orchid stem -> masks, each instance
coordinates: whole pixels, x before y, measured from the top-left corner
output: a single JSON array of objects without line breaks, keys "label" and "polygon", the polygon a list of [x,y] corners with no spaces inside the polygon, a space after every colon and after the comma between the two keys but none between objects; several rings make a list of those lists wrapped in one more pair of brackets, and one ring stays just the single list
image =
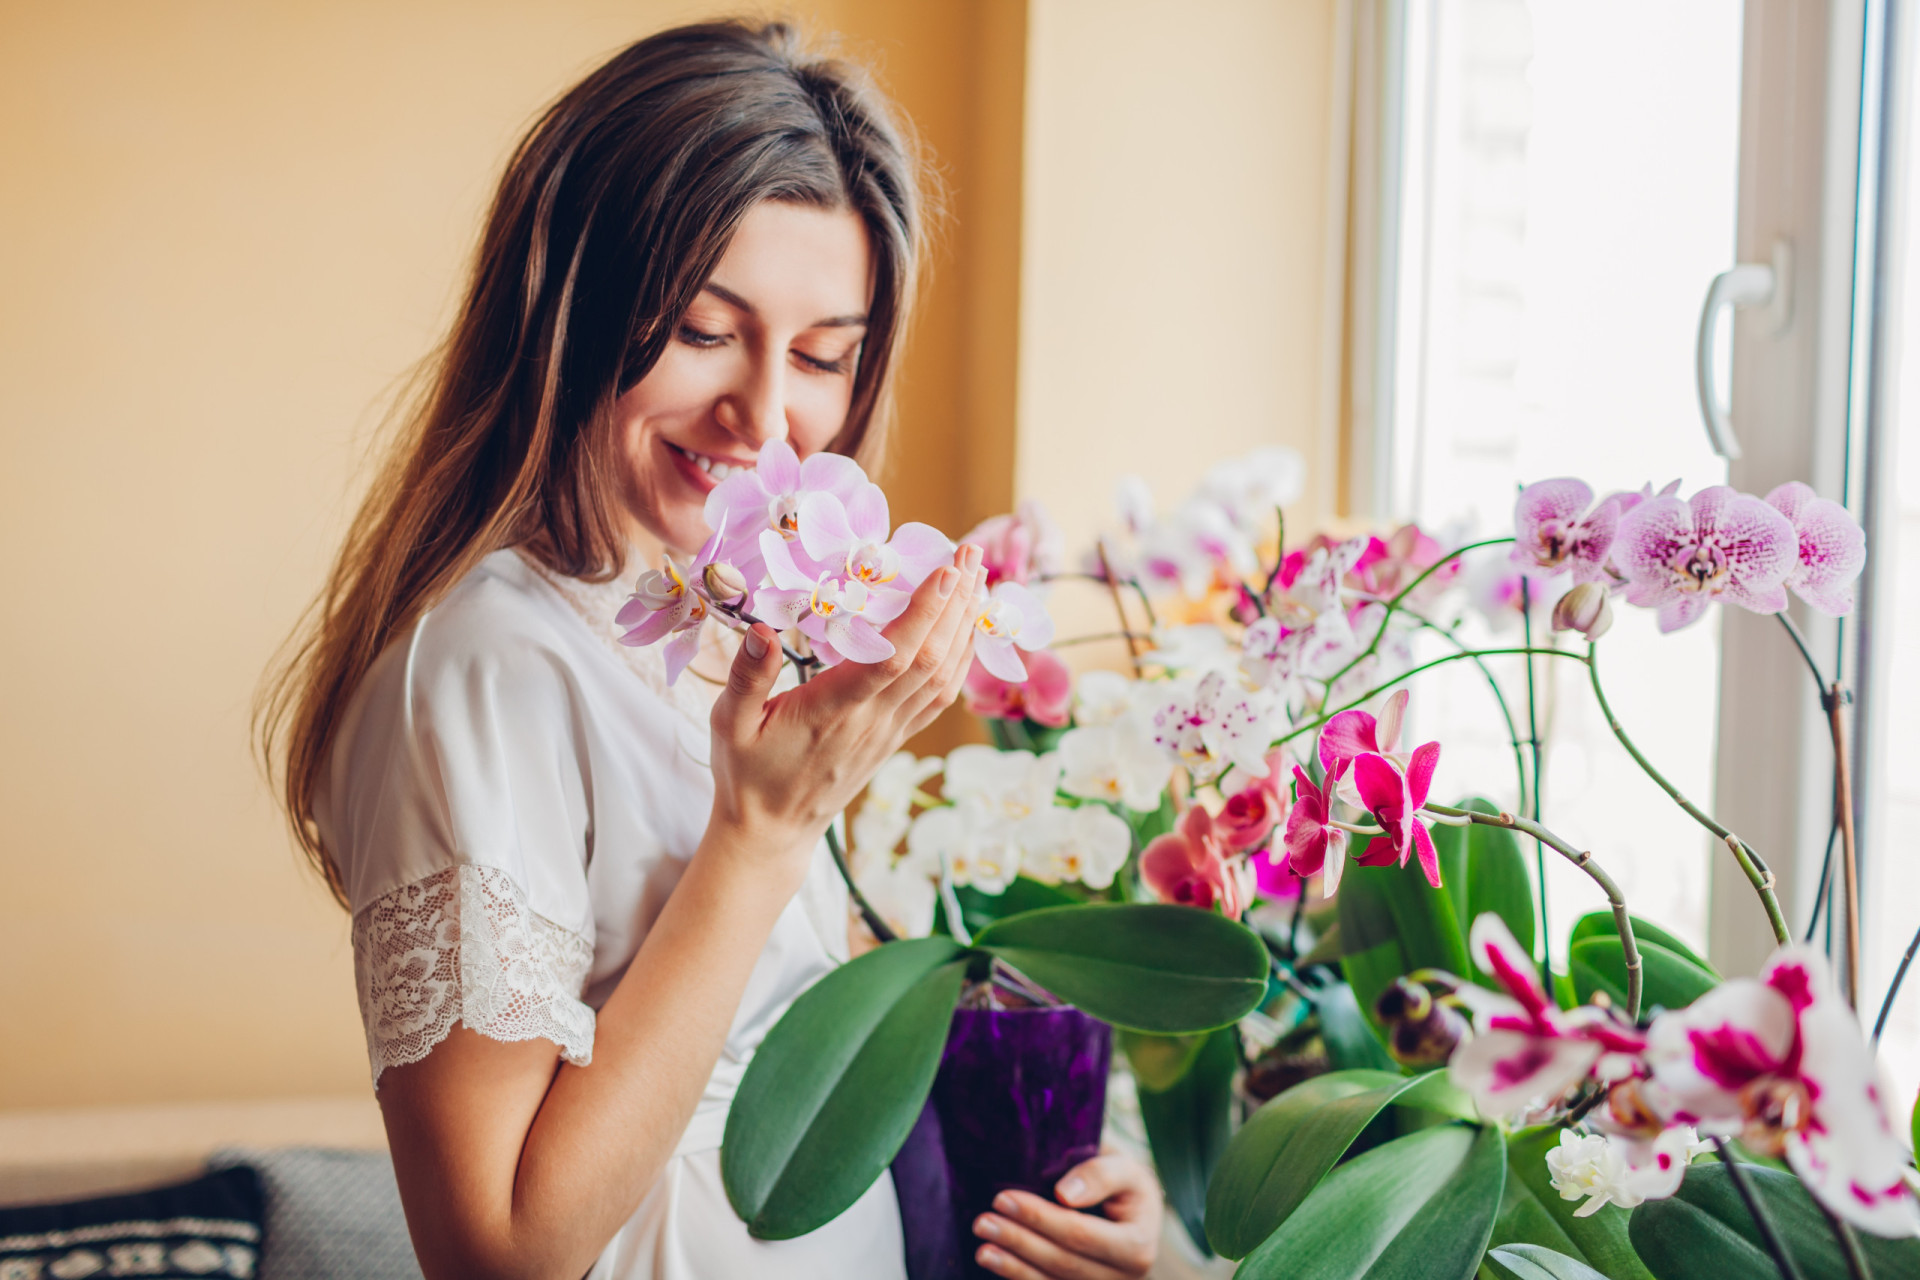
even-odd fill
[{"label": "orchid stem", "polygon": [[1326,825],[1353,834],[1371,837],[1385,834],[1384,828],[1358,823],[1350,823],[1330,819]]},{"label": "orchid stem", "polygon": [[1724,1139],[1714,1136],[1713,1141],[1718,1157],[1727,1170],[1729,1178],[1757,1227],[1780,1273],[1784,1280],[1805,1280],[1787,1251],[1770,1217],[1762,1207],[1752,1186],[1733,1158]]},{"label": "orchid stem", "polygon": [[1136,640],[1143,638],[1139,633],[1129,630],[1093,633],[1054,641],[1049,647],[1056,649],[1066,647],[1115,640],[1125,640],[1131,648]]},{"label": "orchid stem", "polygon": [[[1532,785],[1521,801],[1534,821],[1538,823],[1542,813],[1542,754],[1536,706],[1536,678],[1532,655],[1524,657],[1525,664],[1529,753]],[[1551,933],[1548,906],[1548,886],[1542,841],[1536,840],[1536,873],[1540,888],[1541,952],[1546,988],[1551,991]],[[1521,574],[1521,591],[1523,642],[1530,650],[1533,646],[1531,596],[1531,579]]]},{"label": "orchid stem", "polygon": [[1819,1208],[1827,1220],[1847,1264],[1850,1280],[1872,1280],[1872,1271],[1865,1257],[1858,1237],[1849,1224],[1834,1214],[1822,1204]]},{"label": "orchid stem", "polygon": [[1379,694],[1427,670],[1460,660],[1520,654],[1541,654],[1555,656],[1584,664],[1588,660],[1581,655],[1560,649],[1528,648],[1468,649],[1431,660],[1384,681],[1338,707],[1326,710],[1312,721],[1294,728],[1273,744],[1279,745],[1321,727],[1342,711],[1362,705]]},{"label": "orchid stem", "polygon": [[1920,946],[1920,930],[1917,930],[1905,951],[1881,1005],[1873,1027],[1872,1040],[1877,1045],[1898,993]]},{"label": "orchid stem", "polygon": [[1109,591],[1122,631],[1127,635],[1127,649],[1129,661],[1136,679],[1143,677],[1143,669],[1118,584],[1114,579],[1104,543],[1096,540],[1095,548],[1102,576]]},{"label": "orchid stem", "polygon": [[1325,682],[1328,689],[1333,688],[1339,680],[1365,660],[1376,653],[1387,631],[1393,614],[1407,597],[1439,569],[1470,551],[1497,545],[1512,544],[1516,539],[1506,537],[1470,543],[1445,554],[1425,569],[1408,584],[1387,601],[1378,630],[1366,648],[1352,658]]},{"label": "orchid stem", "polygon": [[1805,662],[1813,678],[1817,693],[1824,699],[1827,691],[1827,682],[1818,665],[1803,634],[1787,612],[1783,610],[1775,615],[1780,621]]},{"label": "orchid stem", "polygon": [[1428,803],[1425,810],[1446,817],[1521,832],[1535,839],[1538,845],[1553,848],[1593,880],[1609,900],[1622,948],[1628,983],[1628,1016],[1631,1021],[1638,1022],[1641,1009],[1643,986],[1643,968],[1625,899],[1615,882],[1593,859],[1591,852],[1580,850],[1536,821],[1509,813],[1491,814]]},{"label": "orchid stem", "polygon": [[1743,840],[1692,802],[1658,771],[1628,736],[1606,698],[1597,668],[1597,643],[1590,643],[1587,658],[1591,684],[1601,711],[1613,734],[1643,771],[1688,815],[1725,842],[1761,900],[1778,943],[1787,944],[1792,936],[1778,901],[1773,873]]},{"label": "orchid stem", "polygon": [[1843,936],[1847,959],[1846,986],[1848,1001],[1857,1013],[1859,1005],[1860,936],[1858,870],[1854,823],[1850,753],[1844,719],[1845,699],[1837,682],[1821,697],[1827,713],[1834,754],[1835,814],[1839,826],[1841,850],[1841,890],[1843,894]]}]

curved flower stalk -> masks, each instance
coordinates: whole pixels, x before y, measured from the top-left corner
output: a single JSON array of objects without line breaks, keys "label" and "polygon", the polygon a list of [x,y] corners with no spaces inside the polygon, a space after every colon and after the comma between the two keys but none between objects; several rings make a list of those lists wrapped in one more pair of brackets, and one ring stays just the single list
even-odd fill
[{"label": "curved flower stalk", "polygon": [[1649,1076],[1641,1093],[1652,1114],[1667,1124],[1690,1124],[1711,1135],[1737,1137],[1754,1150],[1784,1158],[1815,1198],[1834,1215],[1865,1231],[1884,1236],[1920,1236],[1920,1202],[1908,1180],[1908,1156],[1887,1115],[1886,1092],[1856,1017],[1835,988],[1825,957],[1809,946],[1794,944],[1776,950],[1758,979],[1730,979],[1686,1008],[1659,1014],[1650,1028],[1645,1059]]}]

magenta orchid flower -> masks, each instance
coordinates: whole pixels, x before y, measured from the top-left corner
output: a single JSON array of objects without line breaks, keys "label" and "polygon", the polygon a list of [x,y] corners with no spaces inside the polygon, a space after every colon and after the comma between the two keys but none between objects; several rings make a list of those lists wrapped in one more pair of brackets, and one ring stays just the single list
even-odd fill
[{"label": "magenta orchid flower", "polygon": [[1853,584],[1866,560],[1865,533],[1841,504],[1819,497],[1810,486],[1796,480],[1780,485],[1766,495],[1765,501],[1783,514],[1793,525],[1797,541],[1797,565],[1789,572],[1784,585],[1816,609],[1833,617],[1851,613],[1854,601]]},{"label": "magenta orchid flower", "polygon": [[1427,825],[1419,816],[1419,809],[1426,803],[1433,773],[1441,751],[1438,742],[1428,742],[1414,749],[1404,769],[1383,755],[1368,752],[1353,758],[1354,780],[1364,808],[1372,812],[1385,834],[1375,838],[1359,861],[1364,865],[1385,865],[1391,861],[1405,867],[1410,855],[1417,855],[1423,875],[1434,888],[1442,887],[1436,848]]},{"label": "magenta orchid flower", "polygon": [[1333,821],[1334,792],[1348,765],[1342,761],[1337,769],[1327,774],[1324,786],[1317,786],[1308,774],[1297,765],[1293,769],[1296,785],[1295,798],[1285,823],[1284,841],[1289,869],[1302,880],[1315,874],[1323,875],[1322,896],[1332,896],[1337,890],[1346,859],[1350,835]]},{"label": "magenta orchid flower", "polygon": [[1040,597],[1021,584],[1005,580],[977,597],[974,603],[974,657],[982,667],[1002,680],[1018,683],[1028,679],[1028,671],[1017,650],[1038,651],[1051,642],[1054,631],[1053,623]]},{"label": "magenta orchid flower", "polygon": [[1514,560],[1536,570],[1555,572],[1571,568],[1576,582],[1605,581],[1608,555],[1615,540],[1624,503],[1615,495],[1595,505],[1592,487],[1577,478],[1565,477],[1540,481],[1525,487],[1516,502]]},{"label": "magenta orchid flower", "polygon": [[1261,777],[1269,771],[1265,755],[1271,740],[1268,708],[1227,681],[1223,672],[1211,671],[1192,686],[1177,684],[1153,716],[1153,741],[1167,754],[1190,771],[1197,785],[1212,782],[1231,765],[1242,769],[1248,776]]},{"label": "magenta orchid flower", "polygon": [[1323,769],[1331,772],[1338,763],[1365,754],[1381,755],[1404,767],[1410,756],[1396,753],[1410,697],[1409,690],[1400,689],[1388,699],[1379,718],[1359,708],[1341,712],[1329,720],[1320,733],[1317,750]]},{"label": "magenta orchid flower", "polygon": [[1813,1196],[1834,1213],[1866,1231],[1885,1236],[1920,1235],[1920,1202],[1906,1180],[1907,1155],[1891,1124],[1872,1055],[1853,1012],[1835,990],[1825,957],[1807,945],[1789,945],[1775,952],[1758,979],[1730,979],[1685,1008],[1660,1014],[1651,1025],[1646,1059],[1652,1075],[1643,1092],[1648,1104],[1669,1123],[1693,1124],[1704,1133],[1735,1136],[1758,1151],[1784,1158]]},{"label": "magenta orchid flower", "polygon": [[1283,788],[1284,750],[1277,747],[1266,756],[1267,773],[1260,777],[1246,777],[1236,772],[1223,779],[1223,789],[1227,794],[1226,802],[1215,820],[1223,841],[1231,849],[1242,851],[1253,849],[1263,844],[1285,815],[1287,807]]},{"label": "magenta orchid flower", "polygon": [[778,631],[796,627],[813,642],[818,656],[830,665],[845,659],[863,663],[879,662],[893,655],[894,647],[879,631],[906,609],[911,597],[903,591],[874,588],[858,577],[845,577],[824,569],[810,575],[798,566],[784,541],[769,530],[760,541],[770,583],[753,594],[754,613]]},{"label": "magenta orchid flower", "polygon": [[[1398,528],[1385,539],[1371,536],[1352,570],[1363,590],[1377,597],[1390,598],[1407,588],[1423,573],[1443,560],[1447,551],[1438,541],[1412,523]],[[1434,572],[1422,582],[1416,597],[1431,597],[1443,591],[1461,573],[1461,561],[1456,558]]]},{"label": "magenta orchid flower", "polygon": [[1483,1117],[1506,1120],[1534,1103],[1554,1103],[1600,1067],[1607,1076],[1632,1069],[1627,1064],[1646,1047],[1644,1038],[1608,1011],[1590,1006],[1564,1013],[1548,998],[1531,960],[1498,915],[1490,912],[1477,916],[1469,935],[1474,965],[1500,982],[1504,995],[1466,984],[1457,993],[1475,1015],[1475,1036],[1455,1052],[1448,1065],[1451,1083],[1472,1095]]},{"label": "magenta orchid flower", "polygon": [[1141,855],[1139,865],[1142,881],[1161,901],[1212,910],[1217,904],[1226,916],[1237,919],[1248,905],[1249,891],[1239,868],[1233,866],[1211,816],[1204,807],[1194,804],[1174,830],[1151,841]]},{"label": "magenta orchid flower", "polygon": [[724,539],[724,522],[702,547],[685,570],[675,565],[670,557],[663,558],[662,568],[642,574],[631,597],[616,615],[616,624],[630,629],[618,638],[621,644],[640,648],[671,636],[663,651],[668,684],[673,684],[697,652],[701,628],[709,614],[711,605],[706,584],[708,566],[725,563],[717,558]]},{"label": "magenta orchid flower", "polygon": [[735,546],[728,546],[728,556],[754,584],[763,576],[759,539],[761,532],[771,530],[790,542],[801,534],[801,506],[807,494],[830,493],[845,505],[867,491],[879,492],[853,458],[826,452],[816,453],[803,462],[785,440],[772,440],[760,448],[754,470],[739,470],[723,479],[707,497],[705,514],[709,527],[733,529]]},{"label": "magenta orchid flower", "polygon": [[[918,587],[929,575],[952,560],[955,545],[931,526],[911,521],[890,533],[888,501],[877,486],[867,485],[844,500],[826,491],[808,492],[800,499],[794,519],[799,553],[792,558],[803,569],[859,581],[874,589],[886,586],[908,591]],[[759,536],[763,556],[767,555],[769,541],[785,543],[790,555],[794,544],[777,530],[763,530]]]},{"label": "magenta orchid flower", "polygon": [[1620,520],[1613,558],[1629,582],[1625,597],[1630,604],[1656,608],[1659,630],[1669,633],[1697,621],[1719,599],[1759,613],[1778,613],[1788,605],[1784,582],[1799,564],[1794,526],[1785,515],[1762,500],[1722,485],[1701,490],[1686,502],[1666,493],[1641,501]]}]

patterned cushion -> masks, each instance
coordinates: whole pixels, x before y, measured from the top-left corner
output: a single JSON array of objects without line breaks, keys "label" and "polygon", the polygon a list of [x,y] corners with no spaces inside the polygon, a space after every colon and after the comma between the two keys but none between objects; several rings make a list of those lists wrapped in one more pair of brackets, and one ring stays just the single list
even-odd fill
[{"label": "patterned cushion", "polygon": [[0,1280],[85,1280],[89,1277],[130,1276],[172,1278],[255,1277],[262,1235],[263,1195],[260,1177],[250,1167],[230,1167],[193,1181],[145,1192],[67,1203],[0,1210]]},{"label": "patterned cushion", "polygon": [[257,1172],[265,1188],[266,1238],[258,1280],[421,1280],[402,1209],[390,1158],[384,1151],[352,1151],[306,1148],[236,1149],[215,1153],[211,1167],[249,1167]]}]

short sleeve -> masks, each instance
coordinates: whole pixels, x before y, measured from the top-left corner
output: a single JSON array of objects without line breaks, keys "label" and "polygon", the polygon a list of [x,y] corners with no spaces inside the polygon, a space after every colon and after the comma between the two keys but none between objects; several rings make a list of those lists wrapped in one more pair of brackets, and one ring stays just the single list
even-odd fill
[{"label": "short sleeve", "polygon": [[387,1067],[421,1061],[458,1023],[498,1041],[546,1038],[576,1065],[591,1061],[595,1018],[581,997],[594,956],[594,925],[585,876],[591,827],[587,761],[574,684],[560,654],[509,585],[482,575],[468,581],[375,662],[343,721],[319,807],[321,835],[349,890],[357,985],[374,1082]]}]

